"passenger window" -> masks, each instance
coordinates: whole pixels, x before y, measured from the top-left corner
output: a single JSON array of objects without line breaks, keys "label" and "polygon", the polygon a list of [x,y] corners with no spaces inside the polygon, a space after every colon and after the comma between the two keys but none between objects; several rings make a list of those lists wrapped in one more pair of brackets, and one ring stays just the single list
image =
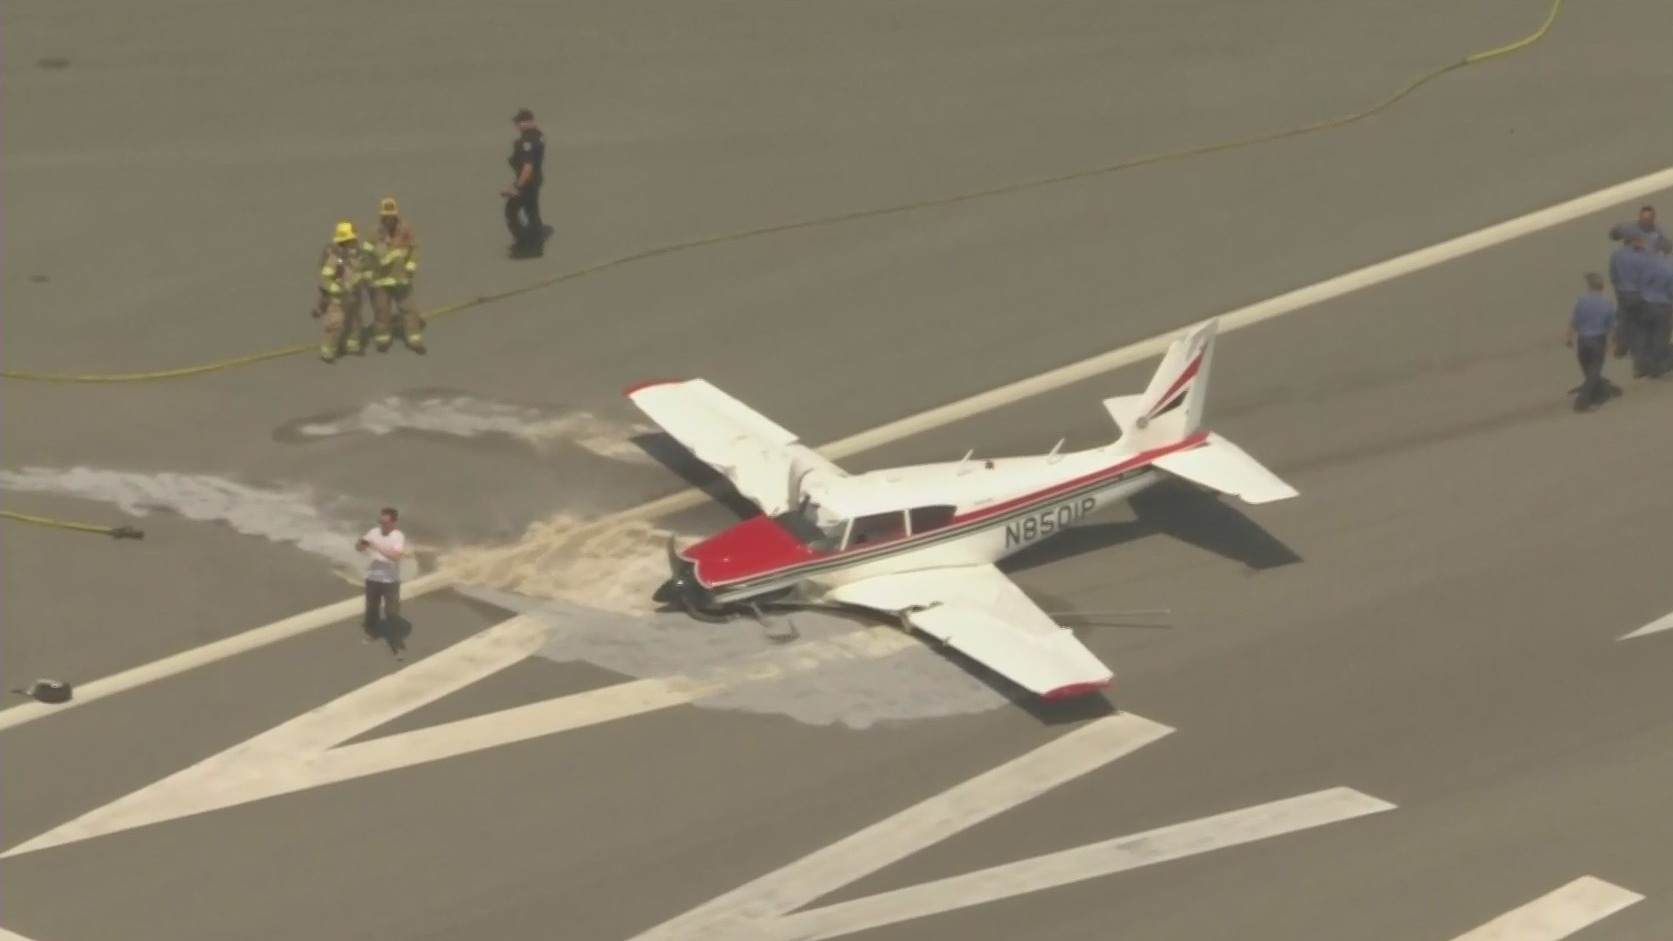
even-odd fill
[{"label": "passenger window", "polygon": [[940,528],[949,524],[955,515],[956,507],[948,505],[913,508],[909,513],[912,534],[917,534]]},{"label": "passenger window", "polygon": [[870,545],[905,536],[905,512],[896,511],[857,518],[853,520],[848,541],[848,546]]}]

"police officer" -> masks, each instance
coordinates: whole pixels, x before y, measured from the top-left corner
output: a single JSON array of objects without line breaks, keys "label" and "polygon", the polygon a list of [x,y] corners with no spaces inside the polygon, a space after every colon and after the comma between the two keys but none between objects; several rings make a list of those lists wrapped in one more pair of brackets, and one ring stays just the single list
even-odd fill
[{"label": "police officer", "polygon": [[1641,343],[1637,357],[1646,375],[1657,379],[1669,370],[1670,335],[1673,331],[1673,263],[1667,258],[1646,254],[1640,311]]},{"label": "police officer", "polygon": [[1565,345],[1576,350],[1583,377],[1583,383],[1577,393],[1574,405],[1576,411],[1591,410],[1621,391],[1604,377],[1603,370],[1607,355],[1610,332],[1616,327],[1616,309],[1604,292],[1604,280],[1598,273],[1586,273],[1585,280],[1587,289],[1577,300],[1571,313]]},{"label": "police officer", "polygon": [[1658,224],[1656,209],[1651,205],[1643,205],[1640,210],[1636,222],[1618,224],[1612,227],[1609,233],[1610,240],[1624,241],[1633,234],[1641,237],[1648,252],[1665,256],[1673,255],[1673,240],[1670,240]]},{"label": "police officer", "polygon": [[[1635,232],[1623,233],[1622,244],[1611,253],[1608,266],[1609,278],[1616,296],[1619,325],[1616,334],[1614,353],[1617,358],[1627,356],[1634,348],[1634,342],[1640,326],[1643,282],[1649,256],[1644,253],[1643,238]],[[1635,375],[1641,377],[1643,373],[1635,370]]]},{"label": "police officer", "polygon": [[514,240],[510,250],[511,258],[541,257],[546,233],[539,207],[540,189],[543,183],[544,135],[536,125],[533,113],[525,108],[515,113],[514,122],[520,131],[507,162],[515,175],[512,185],[501,194],[505,197],[505,220]]}]

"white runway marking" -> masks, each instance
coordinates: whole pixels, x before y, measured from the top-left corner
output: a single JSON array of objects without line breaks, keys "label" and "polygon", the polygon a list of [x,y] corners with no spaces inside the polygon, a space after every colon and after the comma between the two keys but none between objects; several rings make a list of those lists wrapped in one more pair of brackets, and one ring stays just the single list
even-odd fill
[{"label": "white runway marking", "polygon": [[1626,640],[1666,631],[1673,630],[1673,613],[1670,613],[1623,636],[1618,640]]},{"label": "white runway marking", "polygon": [[[1550,228],[1673,187],[1672,167],[1629,181],[1239,309],[1221,315],[1221,332],[1229,332],[1267,321]],[[1160,354],[1187,324],[1167,333],[883,425],[817,449],[836,460],[1039,395]],[[268,634],[264,628],[246,635],[247,641],[234,638],[99,681],[108,695],[250,650],[297,633]],[[629,520],[649,519],[699,505],[708,498],[699,490],[684,490],[600,520],[594,525],[601,529]],[[28,704],[0,712],[0,730],[64,710],[64,706],[37,709]],[[318,612],[309,612],[281,623],[299,623],[296,618],[309,619],[313,630],[342,618],[336,615],[317,622]],[[358,599],[319,609],[337,611],[359,603]],[[438,573],[430,586],[433,591],[445,577]]]},{"label": "white runway marking", "polygon": [[1642,895],[1587,875],[1453,939],[1453,941],[1556,941],[1567,937],[1643,899]]},{"label": "white runway marking", "polygon": [[548,629],[537,620],[520,615],[171,776],[92,811],[0,854],[5,858],[491,748],[681,705],[747,683],[775,678],[837,660],[883,658],[917,645],[915,638],[892,628],[877,628],[801,645],[790,659],[782,650],[698,677],[669,677],[629,682],[347,746],[335,747],[527,658],[546,641]]},{"label": "white runway marking", "polygon": [[314,768],[314,786],[387,771],[691,703],[746,684],[777,679],[789,673],[808,671],[834,661],[871,660],[890,656],[915,647],[918,642],[899,630],[879,627],[808,644],[792,662],[770,653],[701,677],[672,677],[637,680],[366,742],[325,753]]},{"label": "white runway marking", "polygon": [[690,941],[695,938],[750,939],[749,929],[766,919],[776,919],[858,879],[1106,765],[1170,734],[1174,729],[1136,715],[1122,714],[1094,721],[776,871],[637,936],[631,941]]},{"label": "white runway marking", "polygon": [[[1648,195],[1673,188],[1673,166],[1659,171],[1306,287],[1220,315],[1220,332],[1225,333],[1251,326],[1473,254]],[[818,450],[833,458],[868,450],[1085,380],[1162,354],[1173,340],[1191,325],[1183,325],[1167,333],[1074,363],[847,438]]]},{"label": "white runway marking", "polygon": [[762,941],[818,941],[952,911],[1339,822],[1393,809],[1394,805],[1347,788],[1336,788],[1122,837],[783,917],[750,938]]},{"label": "white runway marking", "polygon": [[[805,655],[808,643],[851,634],[860,626],[853,619],[822,611],[798,611],[792,616],[771,615],[766,622],[771,629],[793,627],[797,642],[783,644],[770,639],[762,624],[748,618],[723,624],[696,624],[682,612],[627,617],[578,604],[538,600],[496,590],[457,585],[460,594],[517,613],[537,617],[556,629],[551,640],[536,656],[559,662],[585,662],[626,678],[645,679],[680,674],[698,676],[731,667],[744,658],[791,659]],[[886,659],[853,659],[828,663],[818,670],[790,670],[774,681],[743,684],[694,702],[699,708],[784,716],[809,725],[866,729],[882,723],[962,716],[1006,708],[1025,694],[1003,687],[937,651],[934,642],[920,637],[919,642]],[[654,557],[649,559],[666,573],[665,561]],[[642,590],[648,596],[655,582]]]},{"label": "white runway marking", "polygon": [[[0,731],[87,704],[117,693],[163,679],[252,650],[356,617],[363,611],[362,598],[351,598],[292,616],[282,620],[85,684],[74,686],[74,700],[55,706],[32,702],[0,710]],[[448,578],[440,573],[405,582],[402,590],[403,600],[408,600],[449,585]]]}]

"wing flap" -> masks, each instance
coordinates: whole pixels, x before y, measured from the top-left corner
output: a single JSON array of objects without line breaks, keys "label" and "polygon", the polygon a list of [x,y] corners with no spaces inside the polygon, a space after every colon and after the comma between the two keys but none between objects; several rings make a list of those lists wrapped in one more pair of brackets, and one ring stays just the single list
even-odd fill
[{"label": "wing flap", "polygon": [[1251,504],[1259,504],[1292,498],[1299,495],[1296,490],[1235,444],[1216,433],[1210,433],[1205,443],[1198,447],[1169,454],[1154,460],[1152,465],[1166,472],[1220,492],[1236,496]]},{"label": "wing flap", "polygon": [[832,462],[798,442],[797,436],[704,379],[640,384],[627,390],[625,395],[671,437],[701,461],[726,478],[737,491],[771,516],[789,509],[796,503],[797,483],[808,470],[819,469],[843,476],[843,472]]},{"label": "wing flap", "polygon": [[913,628],[940,641],[1035,694],[1049,699],[1089,692],[1111,684],[1113,673],[1068,630],[1057,624],[993,565],[974,565],[880,576],[840,586],[828,594],[835,601],[902,615]]}]

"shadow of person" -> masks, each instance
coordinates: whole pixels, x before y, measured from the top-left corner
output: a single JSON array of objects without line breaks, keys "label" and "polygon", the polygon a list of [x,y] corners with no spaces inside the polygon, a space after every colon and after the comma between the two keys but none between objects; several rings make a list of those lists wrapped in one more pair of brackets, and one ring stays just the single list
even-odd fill
[{"label": "shadow of person", "polygon": [[404,659],[407,648],[406,641],[413,629],[411,623],[402,614],[382,619],[371,633],[372,637],[385,643],[397,660]]}]

